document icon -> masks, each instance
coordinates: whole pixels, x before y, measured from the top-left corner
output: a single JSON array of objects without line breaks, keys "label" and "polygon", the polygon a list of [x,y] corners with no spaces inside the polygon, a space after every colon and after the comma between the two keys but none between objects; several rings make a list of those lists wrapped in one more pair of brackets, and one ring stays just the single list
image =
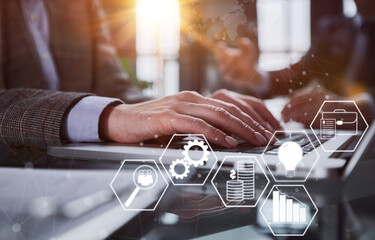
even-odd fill
[{"label": "document icon", "polygon": [[320,130],[321,128],[320,134],[320,138],[323,139],[335,138],[336,136],[336,120],[334,119],[321,119],[320,122]]}]

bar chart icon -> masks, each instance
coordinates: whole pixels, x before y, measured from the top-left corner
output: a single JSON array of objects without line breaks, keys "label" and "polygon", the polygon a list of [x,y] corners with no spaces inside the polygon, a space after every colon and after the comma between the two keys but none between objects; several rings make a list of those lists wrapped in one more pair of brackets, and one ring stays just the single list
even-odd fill
[{"label": "bar chart icon", "polygon": [[304,236],[318,212],[318,210],[313,200],[304,185],[292,184],[294,185],[274,185],[259,210],[266,223],[274,236]]},{"label": "bar chart icon", "polygon": [[296,224],[301,223],[305,224],[307,220],[306,217],[307,212],[306,211],[307,209],[305,204],[294,197],[283,193],[278,190],[272,191],[273,197],[272,201],[273,207],[273,215],[272,224]]}]

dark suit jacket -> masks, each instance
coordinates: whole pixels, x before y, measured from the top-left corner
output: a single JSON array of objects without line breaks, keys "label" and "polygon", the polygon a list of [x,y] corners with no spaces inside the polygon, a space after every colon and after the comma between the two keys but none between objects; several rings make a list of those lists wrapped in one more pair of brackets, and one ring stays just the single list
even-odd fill
[{"label": "dark suit jacket", "polygon": [[317,33],[312,42],[312,46],[308,53],[297,63],[293,65],[288,69],[271,72],[271,78],[273,82],[273,87],[268,96],[288,93],[290,89],[297,89],[307,85],[311,80],[318,80],[329,89],[339,94],[346,95],[352,83],[361,84],[365,90],[374,95],[375,83],[375,66],[375,52],[374,25],[370,26],[369,41],[372,42],[368,50],[364,56],[364,64],[361,65],[359,71],[362,74],[349,78],[348,73],[349,69],[353,67],[352,62],[357,35],[358,28],[355,24],[355,19],[341,16],[327,17],[321,20],[318,29]]},{"label": "dark suit jacket", "polygon": [[104,21],[104,14],[99,0],[45,0],[50,23],[50,45],[56,66],[60,82],[60,92],[51,92],[47,90],[39,90],[44,88],[42,71],[33,40],[25,22],[19,0],[0,1],[1,38],[0,91],[0,142],[11,145],[20,145],[35,146],[43,148],[52,144],[58,144],[63,141],[61,130],[65,115],[73,105],[89,92],[98,95],[119,98],[129,103],[146,100],[140,91],[129,82],[126,74],[122,71],[117,59],[116,52],[110,43]]}]

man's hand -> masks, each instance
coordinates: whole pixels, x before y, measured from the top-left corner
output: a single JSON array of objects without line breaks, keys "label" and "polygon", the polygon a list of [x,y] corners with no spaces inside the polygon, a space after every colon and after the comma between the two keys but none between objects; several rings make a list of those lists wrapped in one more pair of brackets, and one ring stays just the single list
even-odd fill
[{"label": "man's hand", "polygon": [[246,38],[242,38],[239,43],[239,48],[237,49],[227,47],[222,43],[219,48],[221,50],[216,53],[217,59],[219,63],[220,69],[223,74],[225,79],[229,82],[242,86],[249,86],[250,84],[258,86],[262,83],[262,79],[257,69],[257,61],[256,46],[252,43],[250,39]]},{"label": "man's hand", "polygon": [[211,142],[226,147],[234,147],[239,143],[229,135],[234,134],[256,146],[265,145],[272,137],[272,133],[266,129],[262,123],[258,122],[264,119],[271,122],[276,127],[277,125],[265,109],[261,102],[256,103],[255,99],[249,98],[237,99],[238,106],[217,99],[223,99],[218,93],[213,95],[213,98],[208,97],[204,97],[194,92],[182,92],[175,95],[143,103],[130,105],[123,104],[106,108],[101,117],[99,130],[101,138],[112,141],[124,143],[134,143],[153,138],[157,136],[170,135],[177,133],[204,134],[207,139]]},{"label": "man's hand", "polygon": [[282,115],[284,122],[293,121],[302,123],[307,126],[311,124],[314,117],[317,113],[322,104],[326,100],[339,100],[340,98],[339,96],[329,91],[322,86],[318,85],[317,83],[313,83],[313,84],[305,88],[299,90],[294,93],[291,97],[289,102],[287,103],[282,111]]},{"label": "man's hand", "polygon": [[233,104],[240,108],[241,110],[253,118],[257,122],[259,123],[272,133],[277,130],[281,130],[282,128],[279,122],[272,114],[267,108],[262,100],[251,96],[247,96],[223,89],[224,90],[219,90],[213,93],[210,97],[221,100],[225,102]]}]

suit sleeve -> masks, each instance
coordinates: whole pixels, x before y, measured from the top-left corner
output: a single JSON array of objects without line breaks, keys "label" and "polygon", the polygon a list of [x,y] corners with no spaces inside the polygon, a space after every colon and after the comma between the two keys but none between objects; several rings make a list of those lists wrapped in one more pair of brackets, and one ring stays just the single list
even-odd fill
[{"label": "suit sleeve", "polygon": [[128,76],[122,69],[119,63],[119,59],[115,48],[112,46],[108,27],[105,22],[106,16],[101,4],[101,0],[90,1],[90,11],[92,31],[94,42],[94,56],[95,72],[94,87],[93,91],[96,95],[122,99],[126,103],[135,103],[148,100],[135,85],[130,82]]},{"label": "suit sleeve", "polygon": [[11,90],[0,89],[0,143],[12,146],[23,146],[43,148],[52,145],[58,145],[65,141],[62,133],[63,123],[66,115],[74,104],[84,97],[89,96],[90,94],[70,92],[54,92],[45,90],[29,89],[9,89]]}]

